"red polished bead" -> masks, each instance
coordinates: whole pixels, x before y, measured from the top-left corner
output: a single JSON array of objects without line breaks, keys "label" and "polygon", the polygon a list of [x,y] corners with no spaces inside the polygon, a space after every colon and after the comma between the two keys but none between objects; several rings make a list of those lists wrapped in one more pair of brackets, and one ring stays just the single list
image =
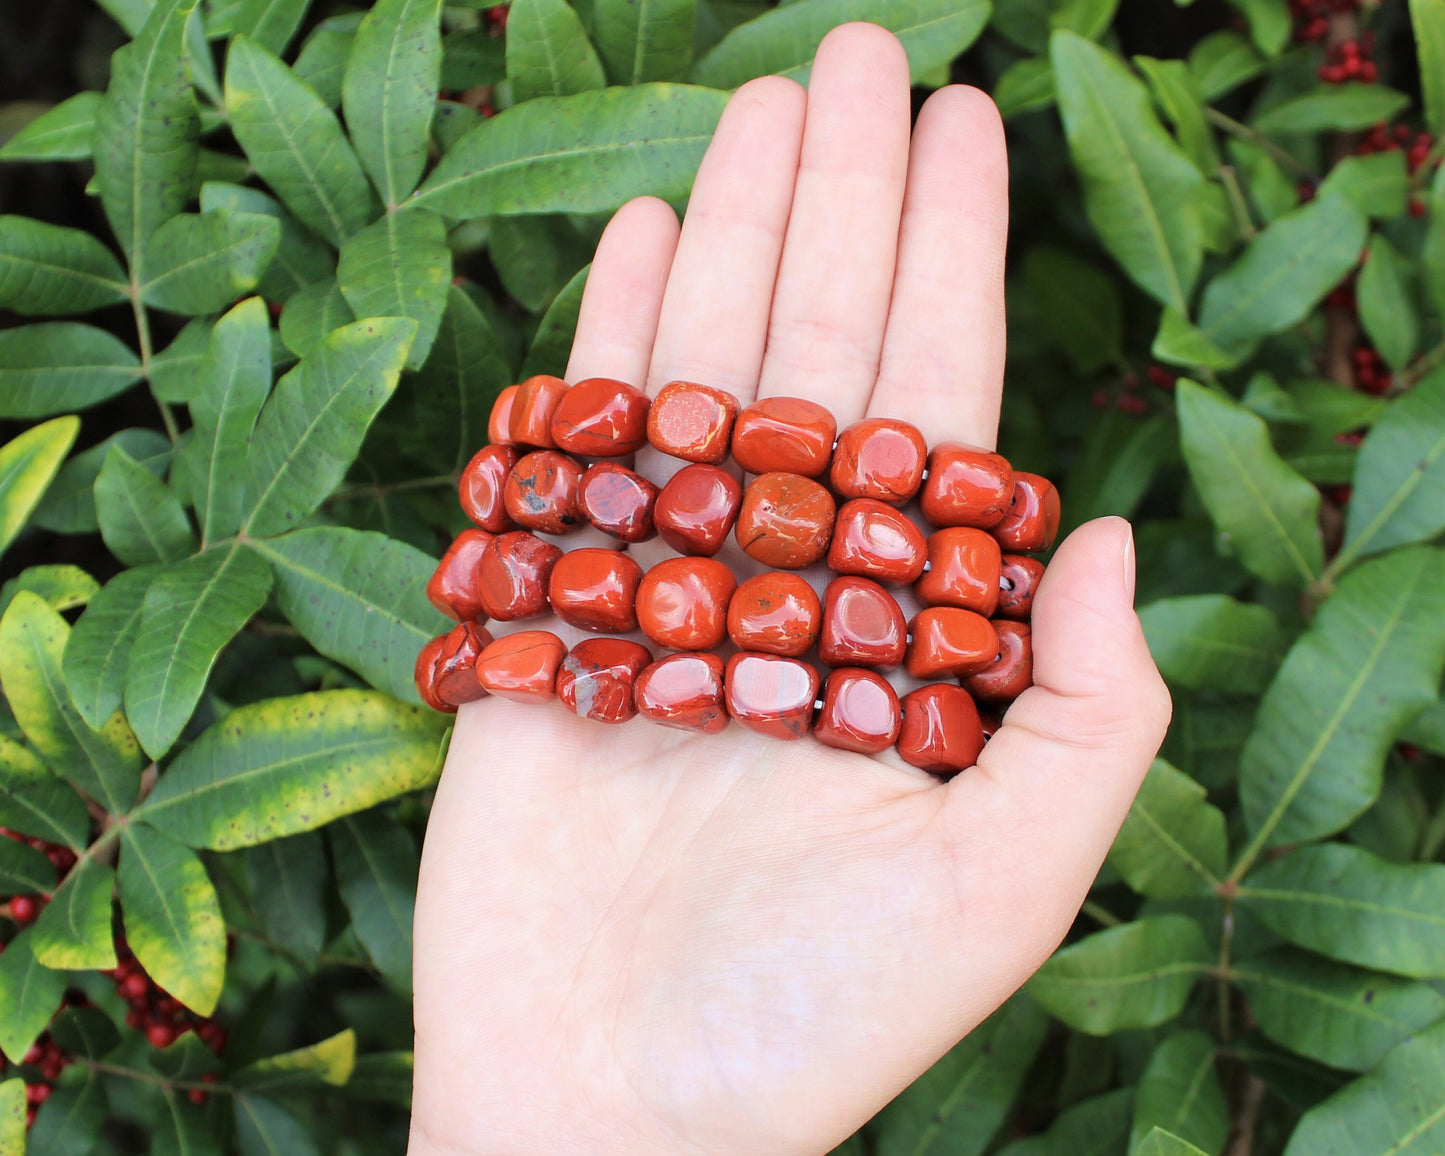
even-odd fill
[{"label": "red polished bead", "polygon": [[816,643],[821,627],[822,609],[820,600],[812,586],[797,575],[785,572],[771,571],[746,580],[739,586],[730,603],[728,613],[728,631],[733,643],[741,649],[794,657],[803,655]]},{"label": "red polished bead", "polygon": [[1027,555],[1013,554],[1003,554],[1001,559],[1000,586],[997,614],[1006,619],[1029,620],[1035,593],[1045,571],[1044,563]]},{"label": "red polished bead", "polygon": [[494,402],[489,416],[488,427],[488,441],[495,445],[511,444],[510,424],[512,412],[520,386],[510,385],[501,390]]},{"label": "red polished bead", "polygon": [[788,397],[770,397],[753,402],[739,413],[732,433],[731,452],[736,464],[749,473],[787,472],[814,478],[827,471],[837,430],[836,419],[826,407],[810,400]]},{"label": "red polished bead", "polygon": [[652,660],[649,650],[636,642],[613,638],[586,639],[574,646],[563,662],[557,678],[556,693],[563,705],[580,717],[613,724],[625,722],[637,714],[633,701],[635,681]]},{"label": "red polished bead", "polygon": [[644,392],[626,383],[608,378],[590,378],[577,383],[563,395],[552,416],[551,425],[552,440],[559,449],[583,456],[608,458],[630,455],[647,443],[646,428],[650,401]]},{"label": "red polished bead", "polygon": [[1018,472],[1015,476],[1011,500],[1006,515],[992,530],[1003,548],[1010,551],[1041,551],[1051,547],[1058,532],[1061,516],[1060,500],[1057,490],[1050,481],[1038,475]]},{"label": "red polished bead", "polygon": [[474,623],[464,621],[443,637],[443,644],[437,657],[433,682],[435,697],[454,707],[482,698],[486,693],[477,681],[476,662],[483,649],[493,641],[489,632]]},{"label": "red polished bead", "polygon": [[898,755],[908,764],[945,778],[952,776],[976,763],[985,741],[976,705],[967,692],[954,684],[938,683],[915,690],[903,696],[901,703],[903,719],[897,744]]},{"label": "red polished bead", "polygon": [[603,633],[622,633],[637,629],[635,605],[638,588],[643,576],[642,567],[625,553],[604,548],[584,548],[565,553],[552,568],[549,583],[549,598],[553,611],[564,621],[578,628]]},{"label": "red polished bead", "polygon": [[653,402],[648,414],[647,435],[652,446],[665,453],[688,461],[718,464],[728,457],[729,437],[740,406],[737,399],[726,391],[692,382],[674,381],[662,387]]},{"label": "red polished bead", "polygon": [[967,677],[963,682],[964,687],[977,698],[989,702],[1004,703],[1012,701],[1032,685],[1032,658],[1031,629],[1029,624],[1005,620],[996,620],[993,624],[997,632],[999,647],[997,656],[989,666]]},{"label": "red polished bead", "polygon": [[770,737],[786,740],[801,738],[809,732],[819,687],[819,673],[811,664],[785,657],[740,651],[728,660],[725,678],[725,692],[728,711],[731,717],[746,728]]},{"label": "red polished bead", "polygon": [[988,619],[972,611],[953,607],[930,607],[920,612],[909,624],[910,638],[904,667],[911,676],[922,679],[944,674],[956,676],[971,674],[988,666],[998,653],[998,638],[995,629]]},{"label": "red polished bead", "polygon": [[[446,636],[439,636],[428,641],[419,652],[414,669],[414,680],[419,695],[428,706],[435,710],[446,713],[455,713],[456,707],[442,700],[436,692],[436,671],[446,640]],[[144,983],[143,977],[138,978]]]},{"label": "red polished bead", "polygon": [[538,702],[554,698],[557,675],[567,652],[564,644],[558,636],[548,631],[528,630],[498,638],[484,649],[478,659],[476,669],[479,683],[491,695],[517,702]]},{"label": "red polished bead", "polygon": [[729,720],[724,701],[724,664],[720,658],[710,653],[673,654],[646,668],[637,679],[634,689],[634,703],[639,712],[652,721],[666,727],[709,734],[721,733],[727,727]]},{"label": "red polished bead", "polygon": [[438,565],[427,585],[426,592],[431,603],[444,614],[458,621],[479,619],[487,616],[480,590],[479,566],[481,558],[494,536],[480,529],[466,529],[456,538]]},{"label": "red polished bead", "polygon": [[644,576],[637,592],[636,611],[639,625],[648,638],[659,646],[682,650],[710,650],[720,645],[726,637],[727,608],[736,586],[736,579],[728,567],[715,559],[702,557],[667,559],[653,566]]},{"label": "red polished bead", "polygon": [[545,613],[548,607],[548,587],[552,569],[563,554],[559,548],[522,530],[495,536],[482,554],[477,571],[479,598],[487,616],[500,621],[523,619]]},{"label": "red polished bead", "polygon": [[995,453],[959,444],[945,443],[934,448],[929,458],[929,474],[920,497],[920,506],[925,517],[938,527],[965,526],[988,528],[997,525],[1007,510],[1012,489],[1014,474],[1007,460]]},{"label": "red polished bead", "polygon": [[985,616],[992,615],[999,601],[1001,555],[997,541],[988,532],[970,527],[951,527],[935,531],[927,540],[929,569],[916,584],[915,591],[920,601],[927,606],[951,606],[972,610]]},{"label": "red polished bead", "polygon": [[924,535],[903,513],[891,506],[873,499],[854,499],[844,503],[838,512],[827,564],[835,573],[868,577],[879,581],[904,583],[915,581],[923,572],[927,551]]},{"label": "red polished bead", "polygon": [[840,434],[834,451],[831,473],[832,487],[845,498],[871,498],[892,504],[903,504],[918,491],[927,458],[927,446],[920,431],[909,423],[891,419],[865,419],[847,428]]},{"label": "red polished bead", "polygon": [[897,695],[887,681],[872,671],[858,668],[841,668],[831,672],[826,682],[822,707],[814,724],[813,735],[828,747],[868,754],[876,754],[892,745],[897,738],[901,724],[901,709]]},{"label": "red polished bead", "polygon": [[625,542],[634,543],[646,540],[654,535],[654,509],[659,490],[654,484],[622,465],[611,462],[600,462],[589,467],[583,475],[578,492],[579,508],[590,524],[602,531]]},{"label": "red polished bead", "polygon": [[563,534],[581,524],[584,519],[578,499],[583,467],[566,454],[551,450],[541,450],[521,457],[509,474],[504,489],[505,512],[520,526],[544,533]]},{"label": "red polished bead", "polygon": [[828,549],[836,516],[836,504],[828,490],[813,480],[791,473],[768,473],[755,478],[746,490],[739,510],[735,533],[738,543],[749,556],[765,565],[785,569],[802,569],[820,560]]},{"label": "red polished bead", "polygon": [[826,588],[823,604],[823,616],[819,644],[819,655],[822,661],[831,666],[893,667],[902,662],[906,650],[907,629],[903,614],[896,600],[886,589],[869,579],[847,576],[834,579]]},{"label": "red polished bead", "polygon": [[458,486],[460,503],[465,514],[482,529],[494,534],[516,529],[515,524],[507,513],[504,502],[504,489],[509,476],[519,459],[519,452],[512,445],[494,444],[483,447],[471,460],[462,472]]},{"label": "red polished bead", "polygon": [[562,379],[546,375],[534,375],[520,385],[512,403],[509,424],[509,440],[518,444],[550,449],[555,447],[551,432],[552,418],[568,386]]},{"label": "red polished bead", "polygon": [[689,556],[711,556],[721,548],[737,517],[742,495],[741,485],[735,477],[720,467],[708,464],[692,464],[681,469],[663,486],[656,503],[654,518],[657,532],[672,549]]}]

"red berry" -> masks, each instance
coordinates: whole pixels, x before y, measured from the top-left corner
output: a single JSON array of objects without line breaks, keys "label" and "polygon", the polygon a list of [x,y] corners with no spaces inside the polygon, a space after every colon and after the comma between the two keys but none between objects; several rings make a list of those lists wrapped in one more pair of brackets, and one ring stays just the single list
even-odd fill
[{"label": "red berry", "polygon": [[128,1011],[125,1017],[125,1025],[132,1030],[140,1030],[143,1023],[143,1018],[138,1010],[133,1009]]},{"label": "red berry", "polygon": [[162,1023],[152,1023],[146,1030],[146,1037],[149,1044],[156,1049],[163,1049],[169,1047],[175,1040],[176,1034],[172,1026]]},{"label": "red berry", "polygon": [[64,1061],[58,1058],[50,1058],[40,1065],[42,1076],[49,1081],[54,1081],[58,1079],[64,1067]]},{"label": "red berry", "polygon": [[11,916],[16,923],[25,924],[32,922],[39,915],[40,905],[36,897],[30,896],[19,896],[12,898],[10,905]]},{"label": "red berry", "polygon": [[27,1084],[26,1093],[26,1100],[30,1105],[37,1106],[47,1100],[51,1093],[51,1086],[44,1083]]},{"label": "red berry", "polygon": [[191,1103],[198,1106],[204,1105],[208,1099],[208,1094],[200,1089],[191,1089],[188,1094]]},{"label": "red berry", "polygon": [[150,986],[145,976],[131,971],[117,985],[118,993],[127,1000],[135,1000],[142,999],[148,995]]},{"label": "red berry", "polygon": [[1409,204],[1408,210],[1411,216],[1418,218],[1426,215],[1427,209],[1425,202],[1418,198],[1412,198]]},{"label": "red berry", "polygon": [[22,1058],[21,1063],[25,1065],[34,1065],[39,1063],[44,1056],[45,1049],[38,1041],[30,1047]]}]

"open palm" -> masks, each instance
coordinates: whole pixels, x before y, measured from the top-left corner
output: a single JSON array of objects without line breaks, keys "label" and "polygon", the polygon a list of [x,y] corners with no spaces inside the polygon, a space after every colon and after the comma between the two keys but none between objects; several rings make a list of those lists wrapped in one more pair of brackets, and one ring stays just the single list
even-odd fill
[{"label": "open palm", "polygon": [[[1021,985],[1067,931],[1163,735],[1170,707],[1132,609],[1133,553],[1127,524],[1107,518],[1080,528],[1058,550],[1034,603],[1035,686],[1016,702],[977,765],[945,785],[896,761],[765,739],[735,726],[711,738],[634,722],[614,728],[493,698],[462,707],[427,833],[416,917],[416,1078],[412,1154],[822,1153],[843,1139]],[[806,92],[790,80],[764,77],[735,93],[702,165],[682,229],[665,203],[641,198],[618,211],[602,239],[588,282],[567,377],[608,376],[658,387],[677,377],[728,388],[744,402],[779,393],[829,405],[842,427],[868,414],[914,421],[930,441],[995,442],[1004,356],[1003,266],[1007,215],[1006,155],[998,115],[984,94],[955,85],[929,98],[910,137],[907,62],[897,40],[874,26],[844,25],[823,42]],[[642,454],[639,469],[658,480],[678,464]]]}]

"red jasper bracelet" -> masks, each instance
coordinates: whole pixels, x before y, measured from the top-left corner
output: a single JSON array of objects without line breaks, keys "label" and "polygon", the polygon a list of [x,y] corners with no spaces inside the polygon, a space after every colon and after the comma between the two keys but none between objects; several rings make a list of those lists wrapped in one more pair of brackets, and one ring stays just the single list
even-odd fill
[{"label": "red jasper bracelet", "polygon": [[[1028,554],[1050,548],[1061,520],[1057,490],[1043,477],[1016,471],[997,453],[950,443],[929,449],[917,428],[893,419],[865,419],[841,431],[826,408],[805,399],[773,397],[743,407],[725,390],[679,380],[651,398],[628,383],[596,377],[570,387],[559,378],[537,376],[501,392],[489,420],[490,443],[475,455],[458,481],[462,509],[477,526],[458,535],[426,587],[430,600],[460,625],[422,648],[416,667],[417,688],[428,705],[445,712],[489,694],[526,702],[556,699],[578,716],[618,724],[641,714],[660,725],[712,734],[733,722],[780,739],[813,736],[830,747],[875,755],[893,745],[906,762],[946,778],[973,764],[995,723],[979,715],[975,699],[1001,710],[1032,683],[1029,611],[1045,565]],[[657,658],[640,642],[614,637],[590,637],[570,649],[549,630],[525,630],[494,639],[483,624],[532,618],[550,612],[577,629],[603,635],[638,631],[667,655]],[[619,462],[646,444],[689,463],[660,488]],[[537,534],[560,535],[586,524],[618,540],[620,548],[563,550]],[[742,582],[715,555],[731,535],[748,557],[773,569]],[[678,553],[644,571],[626,547],[655,537]],[[880,671],[902,666],[913,679],[946,678],[899,696]],[[820,597],[795,571],[824,561],[834,575]],[[922,608],[909,622],[888,586],[909,585]],[[933,531],[927,534],[901,508],[914,501]],[[745,487],[723,464],[730,457],[751,479]],[[726,659],[711,652],[730,642],[738,650]]]}]

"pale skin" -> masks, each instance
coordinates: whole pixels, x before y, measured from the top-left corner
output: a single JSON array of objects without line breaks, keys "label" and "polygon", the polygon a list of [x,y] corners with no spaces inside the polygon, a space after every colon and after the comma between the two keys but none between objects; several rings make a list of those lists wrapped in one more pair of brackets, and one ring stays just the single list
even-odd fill
[{"label": "pale skin", "polygon": [[[765,739],[736,726],[709,738],[635,721],[611,728],[546,707],[488,699],[462,707],[427,831],[415,921],[416,1077],[410,1156],[818,1155],[842,1141],[1019,987],[1067,933],[1164,733],[1171,707],[1133,611],[1134,557],[1128,523],[1104,518],[1077,529],[1057,550],[1034,604],[1035,686],[1016,701],[975,767],[944,784],[896,761]],[[894,37],[857,23],[834,30],[820,48],[807,90],[776,76],[747,83],[732,98],[701,168],[683,225],[659,200],[637,199],[618,211],[602,238],[587,286],[567,379],[605,375],[658,387],[678,377],[724,387],[739,396],[804,395],[829,406],[843,426],[869,415],[912,420],[929,440],[994,445],[1003,379],[1006,152],[997,111],[981,91],[952,85],[929,97],[910,136],[907,59]]]}]

